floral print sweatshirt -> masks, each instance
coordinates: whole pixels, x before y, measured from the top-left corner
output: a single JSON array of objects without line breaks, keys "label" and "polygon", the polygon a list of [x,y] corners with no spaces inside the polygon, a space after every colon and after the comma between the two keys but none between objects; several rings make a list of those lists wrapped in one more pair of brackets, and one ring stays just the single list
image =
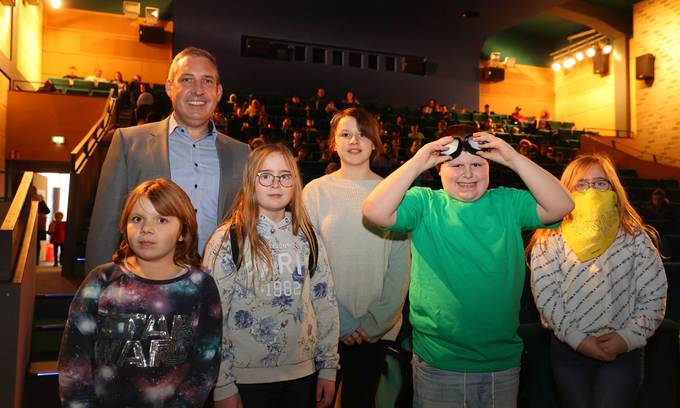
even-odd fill
[{"label": "floral print sweatshirt", "polygon": [[238,270],[233,261],[228,224],[220,226],[212,235],[205,249],[204,264],[217,283],[223,308],[223,330],[221,362],[214,399],[219,401],[238,393],[237,383],[268,383],[298,379],[312,374],[318,370],[320,378],[335,380],[336,371],[339,367],[337,349],[339,329],[338,310],[326,252],[320,240],[316,270],[311,279],[308,269],[309,244],[302,232],[293,236],[291,214],[287,212],[281,222],[275,222],[262,215],[258,219],[257,230],[269,246],[272,257],[273,269],[267,279],[259,279],[254,285],[245,272],[254,268],[248,247],[244,248],[242,265]]}]

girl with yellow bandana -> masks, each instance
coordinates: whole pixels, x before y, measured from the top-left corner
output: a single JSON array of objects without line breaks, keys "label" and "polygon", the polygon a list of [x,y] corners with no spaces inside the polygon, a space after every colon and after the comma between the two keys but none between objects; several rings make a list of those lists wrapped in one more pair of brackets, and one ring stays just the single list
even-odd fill
[{"label": "girl with yellow bandana", "polygon": [[568,164],[560,181],[571,192],[576,208],[563,220],[560,230],[537,230],[526,251],[531,253],[532,291],[544,324],[554,332],[551,347],[551,363],[560,405],[572,408],[633,407],[642,379],[642,349],[664,318],[667,286],[664,268],[658,249],[659,235],[653,228],[645,224],[630,203],[610,159],[601,154],[580,157]]}]

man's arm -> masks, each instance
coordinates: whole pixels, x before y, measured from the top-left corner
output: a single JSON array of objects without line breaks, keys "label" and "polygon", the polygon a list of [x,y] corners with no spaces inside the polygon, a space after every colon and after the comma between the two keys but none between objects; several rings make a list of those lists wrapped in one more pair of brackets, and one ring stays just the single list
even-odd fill
[{"label": "man's arm", "polygon": [[112,256],[117,248],[120,241],[120,234],[118,226],[120,216],[125,198],[128,192],[127,187],[128,172],[126,147],[123,141],[121,130],[117,129],[114,134],[101,171],[87,239],[85,271],[89,271],[98,265],[111,261]]},{"label": "man's arm", "polygon": [[368,220],[381,227],[390,227],[396,223],[396,211],[408,189],[416,178],[424,171],[446,161],[451,160],[451,156],[442,156],[438,153],[447,149],[445,145],[452,142],[452,136],[447,136],[422,146],[415,155],[381,182],[368,196],[363,205],[363,214]]}]

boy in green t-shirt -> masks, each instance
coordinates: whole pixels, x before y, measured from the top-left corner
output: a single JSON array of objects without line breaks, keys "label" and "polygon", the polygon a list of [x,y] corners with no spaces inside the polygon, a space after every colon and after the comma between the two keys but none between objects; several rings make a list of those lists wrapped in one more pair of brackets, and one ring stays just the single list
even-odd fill
[{"label": "boy in green t-shirt", "polygon": [[[503,140],[485,132],[474,133],[473,126],[455,125],[448,128],[441,139],[424,145],[413,157],[379,184],[366,199],[363,210],[365,216],[375,224],[395,230],[412,232],[412,265],[410,291],[410,318],[413,328],[414,364],[414,407],[435,406],[485,406],[493,400],[496,407],[515,407],[519,383],[519,367],[522,343],[517,333],[519,306],[524,279],[524,257],[521,231],[557,222],[574,208],[572,198],[555,177],[516,151]],[[518,173],[530,191],[507,188],[489,189],[489,160],[503,165]],[[434,191],[428,188],[408,188],[420,173],[435,166],[439,168],[443,190]]]}]

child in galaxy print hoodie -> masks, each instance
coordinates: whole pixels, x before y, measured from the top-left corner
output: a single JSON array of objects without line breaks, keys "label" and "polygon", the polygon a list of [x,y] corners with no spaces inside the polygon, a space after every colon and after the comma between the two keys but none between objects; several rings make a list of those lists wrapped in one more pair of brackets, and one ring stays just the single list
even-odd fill
[{"label": "child in galaxy print hoodie", "polygon": [[59,382],[61,402],[64,407],[202,407],[216,379],[219,366],[222,319],[219,295],[214,280],[200,269],[197,247],[197,225],[193,208],[187,195],[175,184],[165,178],[143,182],[129,194],[120,221],[120,229],[123,239],[111,263],[102,265],[91,271],[80,287],[71,305],[59,356]]},{"label": "child in galaxy print hoodie", "polygon": [[292,154],[284,145],[263,145],[251,153],[243,175],[243,182],[229,217],[213,234],[206,247],[204,265],[214,277],[220,290],[223,313],[223,345],[220,370],[214,396],[216,407],[326,407],[332,401],[339,358],[337,352],[339,326],[338,313],[331,274],[324,248],[317,239],[302,204],[300,175]]}]

